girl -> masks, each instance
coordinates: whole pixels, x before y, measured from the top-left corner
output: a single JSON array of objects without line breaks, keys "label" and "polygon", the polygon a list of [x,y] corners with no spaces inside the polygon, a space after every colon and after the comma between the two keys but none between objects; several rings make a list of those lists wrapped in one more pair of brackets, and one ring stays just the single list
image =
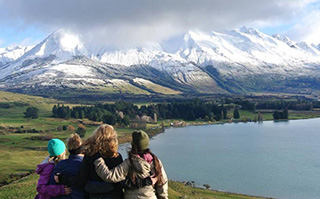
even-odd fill
[{"label": "girl", "polygon": [[[97,174],[95,169],[94,162],[97,156],[101,157],[106,162],[108,167],[111,169],[115,167],[123,162],[122,156],[118,152],[118,144],[117,135],[112,126],[105,124],[98,127],[93,134],[93,135],[86,140],[83,145],[86,147],[86,152],[80,170],[77,181],[77,185],[80,187],[85,187],[89,183],[104,182]],[[123,192],[121,187],[116,184],[112,183],[103,183],[100,185],[98,184],[94,186],[98,189],[94,192],[86,189],[89,193],[89,198],[92,199],[98,198],[101,199],[123,199]],[[103,193],[99,187],[103,188]]]},{"label": "girl", "polygon": [[[82,140],[78,134],[76,133],[72,133],[68,139],[67,143],[67,147],[70,154],[68,159],[63,160],[58,163],[55,167],[52,173],[51,177],[50,184],[56,184],[55,180],[54,179],[54,175],[58,174],[67,176],[68,177],[75,177],[78,175],[82,162],[84,154],[84,147],[82,147]],[[70,195],[66,196],[60,196],[54,198],[67,199],[84,199],[85,195],[83,189],[80,187],[75,186],[70,183],[66,183],[65,185],[72,188],[72,192]]]},{"label": "girl", "polygon": [[65,159],[65,145],[61,140],[57,139],[51,139],[48,143],[47,150],[48,148],[49,155],[42,163],[37,166],[37,168],[36,173],[40,175],[37,186],[37,190],[38,194],[36,195],[35,199],[50,199],[51,197],[55,197],[61,195],[67,195],[71,193],[72,192],[71,188],[66,187],[63,185],[49,185],[49,181],[51,176],[51,174],[56,164],[61,160]]},{"label": "girl", "polygon": [[129,153],[129,157],[122,163],[118,166],[111,170],[109,170],[103,158],[99,158],[94,162],[96,169],[97,174],[104,180],[107,182],[119,182],[126,179],[127,175],[134,184],[138,179],[142,179],[147,177],[151,175],[156,179],[155,186],[150,185],[139,188],[126,189],[124,195],[124,199],[168,199],[168,182],[166,174],[161,162],[153,153],[151,153],[148,147],[149,143],[149,137],[144,131],[140,130],[141,131],[134,131],[132,134],[132,148]]}]

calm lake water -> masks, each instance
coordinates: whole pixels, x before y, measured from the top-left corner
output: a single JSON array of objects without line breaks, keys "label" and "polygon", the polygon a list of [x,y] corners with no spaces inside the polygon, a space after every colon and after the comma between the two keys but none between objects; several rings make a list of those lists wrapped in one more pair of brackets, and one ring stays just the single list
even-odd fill
[{"label": "calm lake water", "polygon": [[[179,128],[172,128],[168,129],[163,133],[153,138],[150,144],[151,149],[162,161],[169,178],[173,180],[186,181],[195,181],[197,185],[209,184],[213,189],[246,194],[279,198],[284,199],[320,199],[320,119],[310,119],[308,120],[299,120],[284,122],[245,123],[199,126],[194,126]],[[124,150],[123,148],[119,150],[123,154]]]}]

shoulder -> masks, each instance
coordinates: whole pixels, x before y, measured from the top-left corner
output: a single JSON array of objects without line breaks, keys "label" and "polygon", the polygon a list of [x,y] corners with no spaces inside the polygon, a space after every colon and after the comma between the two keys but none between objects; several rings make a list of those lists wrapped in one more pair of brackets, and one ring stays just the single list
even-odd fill
[{"label": "shoulder", "polygon": [[42,169],[41,168],[42,172],[40,172],[44,175],[46,175],[51,174],[55,166],[55,164],[53,163],[46,163],[41,165]]}]

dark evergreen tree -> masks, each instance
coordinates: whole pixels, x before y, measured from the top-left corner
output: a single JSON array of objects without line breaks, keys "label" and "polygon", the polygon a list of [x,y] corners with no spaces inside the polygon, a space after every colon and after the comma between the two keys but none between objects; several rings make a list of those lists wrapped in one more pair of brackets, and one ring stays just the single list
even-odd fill
[{"label": "dark evergreen tree", "polygon": [[35,119],[39,118],[39,109],[35,107],[28,107],[26,110],[26,112],[24,112],[25,118],[30,118]]},{"label": "dark evergreen tree", "polygon": [[233,115],[234,119],[236,119],[240,118],[240,116],[237,106],[234,110]]}]

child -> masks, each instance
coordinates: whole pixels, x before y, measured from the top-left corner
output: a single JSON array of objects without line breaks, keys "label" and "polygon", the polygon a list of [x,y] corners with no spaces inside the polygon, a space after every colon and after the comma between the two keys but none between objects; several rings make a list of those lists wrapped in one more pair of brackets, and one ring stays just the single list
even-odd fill
[{"label": "child", "polygon": [[[55,167],[52,173],[51,177],[50,184],[56,184],[55,180],[54,179],[54,175],[58,174],[59,175],[64,175],[67,177],[77,177],[80,170],[80,169],[84,155],[84,148],[82,145],[82,140],[78,134],[74,133],[73,132],[68,139],[67,143],[67,147],[70,154],[68,159],[63,160],[58,163]],[[70,195],[66,196],[60,196],[54,198],[62,198],[83,199],[84,197],[84,193],[83,189],[74,185],[70,183],[68,186],[72,187],[72,192]],[[60,183],[64,184],[63,182]]]},{"label": "child", "polygon": [[71,188],[68,188],[63,185],[49,185],[49,181],[53,170],[56,164],[61,160],[65,159],[65,145],[61,140],[57,139],[51,139],[48,143],[47,150],[48,148],[49,155],[42,163],[37,166],[37,168],[36,173],[40,175],[37,186],[37,190],[38,194],[36,195],[35,199],[50,199],[51,197],[55,197],[61,195],[67,195],[71,193]]},{"label": "child", "polygon": [[126,179],[127,176],[135,185],[138,179],[142,179],[152,175],[155,180],[155,186],[150,185],[139,188],[126,189],[124,195],[124,199],[168,199],[168,180],[164,169],[160,160],[152,153],[150,151],[148,147],[149,143],[149,139],[148,134],[141,130],[139,131],[134,131],[132,134],[132,148],[129,153],[129,157],[124,162],[110,170],[107,166],[103,158],[99,158],[95,160],[94,164],[95,164],[97,174],[106,182],[119,182]]}]

